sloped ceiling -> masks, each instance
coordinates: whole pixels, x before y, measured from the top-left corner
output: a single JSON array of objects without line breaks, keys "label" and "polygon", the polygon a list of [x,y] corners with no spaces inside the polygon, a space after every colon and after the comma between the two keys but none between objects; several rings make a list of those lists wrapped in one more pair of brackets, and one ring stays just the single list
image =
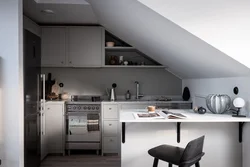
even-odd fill
[{"label": "sloped ceiling", "polygon": [[136,0],[90,0],[89,3],[91,4],[99,23],[103,25],[106,29],[126,42],[132,45],[141,51],[167,67],[172,72],[182,78],[203,78],[226,77],[240,76],[249,75],[250,69],[238,62],[190,33]]},{"label": "sloped ceiling", "polygon": [[198,0],[190,0],[186,1],[180,0],[138,0],[153,10],[185,29],[189,32],[200,38],[216,48],[220,50],[250,68],[250,60],[249,62],[250,49],[249,45],[250,41],[250,0],[208,0],[204,1]]}]

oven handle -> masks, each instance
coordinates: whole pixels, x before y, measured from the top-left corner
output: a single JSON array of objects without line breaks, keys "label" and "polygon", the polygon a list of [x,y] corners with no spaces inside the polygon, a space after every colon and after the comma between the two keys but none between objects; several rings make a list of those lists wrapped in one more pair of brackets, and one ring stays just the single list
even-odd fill
[{"label": "oven handle", "polygon": [[77,112],[72,112],[68,113],[65,113],[64,116],[74,116],[76,113],[76,116],[81,116],[81,114],[87,115],[88,114],[98,114],[100,117],[100,112],[83,112],[85,113]]}]

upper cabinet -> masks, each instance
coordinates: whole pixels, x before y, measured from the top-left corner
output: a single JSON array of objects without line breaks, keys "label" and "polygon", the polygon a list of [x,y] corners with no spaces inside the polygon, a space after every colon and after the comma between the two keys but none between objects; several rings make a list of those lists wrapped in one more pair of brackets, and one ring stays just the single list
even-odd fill
[{"label": "upper cabinet", "polygon": [[104,30],[102,27],[96,26],[61,27],[58,27],[42,27],[42,66],[45,67],[102,67],[102,60],[104,53]]},{"label": "upper cabinet", "polygon": [[69,50],[68,55],[69,53],[69,65],[75,67],[101,67],[102,65],[102,59],[104,52],[103,47],[104,49],[103,36],[103,28],[99,27],[70,27],[69,30],[69,43],[68,41]]},{"label": "upper cabinet", "polygon": [[43,27],[42,30],[42,52],[41,50],[42,58],[42,66],[45,67],[63,67],[67,65],[66,58],[66,28],[62,27]]},{"label": "upper cabinet", "polygon": [[78,67],[82,68],[87,67],[126,68],[164,68],[161,64],[152,59],[151,57],[144,54],[138,50],[107,31],[105,32],[104,28],[100,26],[42,26],[42,67]]}]

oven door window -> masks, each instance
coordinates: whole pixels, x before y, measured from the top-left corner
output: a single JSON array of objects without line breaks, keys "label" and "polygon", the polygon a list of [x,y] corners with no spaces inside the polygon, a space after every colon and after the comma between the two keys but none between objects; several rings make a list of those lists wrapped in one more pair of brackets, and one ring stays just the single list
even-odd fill
[{"label": "oven door window", "polygon": [[68,119],[68,129],[69,135],[81,135],[87,133],[88,133],[87,124],[87,115],[84,115],[80,116],[69,116]]},{"label": "oven door window", "polygon": [[99,130],[100,117],[99,113],[92,114],[86,113],[87,114],[80,113],[82,114],[76,115],[72,114],[68,115],[66,122],[67,126],[67,135],[83,135],[92,131],[99,131],[100,129]]}]

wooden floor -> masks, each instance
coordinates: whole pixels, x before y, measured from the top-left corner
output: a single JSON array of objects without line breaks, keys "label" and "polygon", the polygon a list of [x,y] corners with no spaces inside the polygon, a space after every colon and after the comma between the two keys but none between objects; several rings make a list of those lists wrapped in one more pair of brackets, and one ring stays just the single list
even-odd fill
[{"label": "wooden floor", "polygon": [[116,156],[107,156],[89,155],[72,155],[68,156],[49,156],[44,159],[40,167],[121,167],[121,164],[120,157]]}]

